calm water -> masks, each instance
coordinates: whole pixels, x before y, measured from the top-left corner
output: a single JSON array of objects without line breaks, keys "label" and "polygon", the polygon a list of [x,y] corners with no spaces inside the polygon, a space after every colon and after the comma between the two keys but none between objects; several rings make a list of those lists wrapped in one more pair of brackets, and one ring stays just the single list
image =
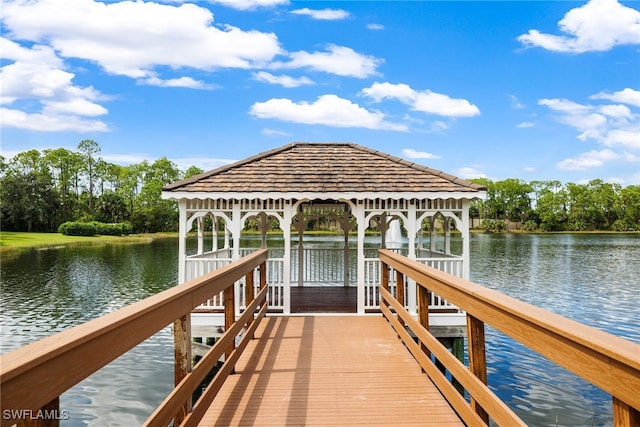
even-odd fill
[{"label": "calm water", "polygon": [[[472,280],[551,311],[640,343],[640,270],[640,235],[474,235],[471,240]],[[145,245],[82,246],[30,252],[16,258],[2,261],[0,352],[4,352],[117,309],[174,285],[177,277],[177,241],[168,239]],[[611,405],[609,396],[490,328],[487,332],[487,353],[490,387],[502,398],[531,426],[611,426]],[[141,424],[169,392],[173,379],[173,350],[170,330],[168,327],[67,392],[61,397],[61,408],[70,410],[70,418],[62,426],[129,426]]]}]

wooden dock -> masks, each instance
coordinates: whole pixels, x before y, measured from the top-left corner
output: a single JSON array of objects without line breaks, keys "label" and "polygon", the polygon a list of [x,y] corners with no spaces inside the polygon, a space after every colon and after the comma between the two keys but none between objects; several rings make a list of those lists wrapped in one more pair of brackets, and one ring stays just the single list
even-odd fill
[{"label": "wooden dock", "polygon": [[385,425],[456,426],[463,425],[457,415],[424,373],[382,316],[293,316],[289,317],[268,317],[262,321],[255,335],[236,365],[236,373],[229,377],[199,425],[204,426],[292,426]]}]

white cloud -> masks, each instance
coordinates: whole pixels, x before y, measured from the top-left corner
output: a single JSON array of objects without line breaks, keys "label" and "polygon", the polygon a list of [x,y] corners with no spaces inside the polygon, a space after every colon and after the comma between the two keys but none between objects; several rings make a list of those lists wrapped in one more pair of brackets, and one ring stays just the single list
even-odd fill
[{"label": "white cloud", "polygon": [[519,109],[523,109],[525,108],[525,104],[524,106],[515,95],[508,95],[508,97],[512,106],[512,108]]},{"label": "white cloud", "polygon": [[215,4],[220,4],[233,9],[246,11],[247,10],[254,10],[258,8],[268,8],[277,6],[281,5],[285,5],[289,4],[289,0],[208,0],[208,2]]},{"label": "white cloud", "polygon": [[304,101],[297,103],[288,99],[274,98],[264,102],[255,102],[250,109],[250,114],[263,119],[274,119],[296,123],[315,124],[344,128],[364,128],[382,130],[404,131],[408,130],[406,125],[386,121],[384,114],[376,111],[370,111],[346,99],[341,98],[335,95],[321,95],[313,104]]},{"label": "white cloud", "polygon": [[374,23],[369,23],[371,24],[367,24],[366,27],[367,29],[376,31],[379,30],[383,30],[384,28],[384,26],[380,24]]},{"label": "white cloud", "polygon": [[64,101],[48,101],[44,103],[43,113],[45,111],[48,115],[71,114],[77,116],[91,116],[93,117],[107,114],[107,109],[86,99],[78,98]]},{"label": "white cloud", "polygon": [[349,12],[339,9],[322,9],[320,10],[305,8],[301,9],[297,9],[290,12],[293,14],[304,15],[309,16],[317,20],[341,20],[346,18],[349,16]]},{"label": "white cloud", "polygon": [[[153,162],[152,156],[145,154],[138,153],[122,154],[116,154],[102,153],[101,155],[102,159],[108,162],[117,164],[122,165],[128,165],[133,164],[140,163],[144,161],[149,161]],[[75,147],[72,151],[76,151]]]},{"label": "white cloud", "polygon": [[49,45],[63,58],[77,58],[94,62],[110,73],[142,79],[156,76],[154,69],[161,66],[176,69],[184,67],[210,71],[216,68],[250,68],[262,66],[282,52],[276,34],[256,31],[246,31],[227,25],[222,27],[214,26],[214,16],[209,10],[190,3],[176,6],[147,2],[132,2],[104,3],[91,0],[78,0],[63,2],[56,0],[41,0],[37,2],[16,1],[3,3],[3,22],[12,38]]},{"label": "white cloud", "polygon": [[36,131],[65,131],[88,132],[103,132],[108,130],[107,126],[104,122],[97,120],[89,120],[73,115],[61,115],[38,113],[29,114],[23,111],[12,109],[0,108],[0,123],[2,127],[11,127]]},{"label": "white cloud", "polygon": [[609,50],[618,45],[631,44],[640,44],[640,11],[621,5],[617,0],[591,0],[587,4],[569,11],[558,24],[560,31],[566,35],[545,34],[534,29],[518,37],[518,41],[529,47],[536,46],[549,50],[559,52],[580,53],[592,51],[604,51]]},{"label": "white cloud", "polygon": [[571,171],[576,170],[585,170],[601,166],[606,162],[619,159],[621,157],[609,149],[605,149],[600,151],[594,150],[580,154],[581,155],[575,157],[566,159],[556,164],[559,169]]},{"label": "white cloud", "polygon": [[536,125],[532,122],[522,122],[515,126],[518,128],[531,128],[535,126]]},{"label": "white cloud", "polygon": [[454,170],[454,173],[459,177],[464,179],[481,178],[488,178],[488,176],[483,172],[473,167],[462,167]]},{"label": "white cloud", "polygon": [[315,83],[310,79],[303,76],[298,78],[290,77],[292,76],[284,75],[276,76],[270,73],[263,71],[251,74],[254,80],[255,80],[272,84],[280,85],[287,88],[292,88],[301,86],[306,85],[312,85]]},{"label": "white cloud", "polygon": [[291,136],[291,134],[287,132],[268,128],[264,128],[262,131],[262,134],[270,137],[273,136],[278,137],[283,136],[287,136],[285,137]]},{"label": "white cloud", "polygon": [[180,170],[187,170],[190,166],[195,166],[207,171],[229,164],[236,162],[237,160],[226,159],[210,158],[202,156],[202,157],[179,158],[171,159],[171,161],[175,163]]},{"label": "white cloud", "polygon": [[190,77],[183,77],[171,79],[161,79],[157,77],[152,77],[138,81],[143,84],[151,86],[166,87],[176,87],[196,89],[214,89],[218,87],[217,85],[213,85],[198,81]]},{"label": "white cloud", "polygon": [[401,151],[401,155],[406,158],[415,159],[438,159],[442,157],[428,152],[413,150],[415,149],[406,148]]},{"label": "white cloud", "polygon": [[433,114],[450,117],[469,117],[479,115],[480,111],[477,106],[473,105],[467,99],[452,98],[447,95],[436,93],[429,90],[417,91],[405,84],[394,84],[386,82],[384,83],[374,83],[371,87],[363,89],[361,93],[376,102],[380,102],[386,99],[396,99],[405,104],[409,105],[413,110]]},{"label": "white cloud", "polygon": [[[0,68],[0,84],[2,91],[0,102],[8,108],[3,109],[2,126],[41,131],[107,131],[107,126],[104,122],[84,118],[106,115],[108,110],[98,103],[109,99],[92,87],[81,87],[73,84],[75,74],[65,70],[65,65],[48,46],[37,45],[27,48],[5,38],[0,38],[0,47],[5,61],[10,62]],[[10,107],[18,101],[27,101],[28,112]]]},{"label": "white cloud", "polygon": [[590,97],[590,99],[603,99],[630,105],[640,107],[640,91],[629,88],[624,89],[613,93],[601,92],[597,94]]},{"label": "white cloud", "polygon": [[320,71],[342,76],[346,76],[360,78],[366,78],[378,74],[376,69],[384,60],[367,55],[360,54],[352,49],[347,47],[330,44],[327,47],[325,52],[316,52],[310,53],[305,51],[301,51],[289,53],[290,62],[274,62],[269,66],[274,69],[287,68],[308,68],[313,70]]},{"label": "white cloud", "polygon": [[[607,147],[621,147],[633,150],[640,150],[640,115],[634,112],[625,105],[589,105],[581,104],[565,99],[541,99],[538,103],[547,107],[558,114],[557,120],[576,129],[579,133],[577,137],[582,141],[593,140]],[[609,99],[596,95],[596,99]]]}]

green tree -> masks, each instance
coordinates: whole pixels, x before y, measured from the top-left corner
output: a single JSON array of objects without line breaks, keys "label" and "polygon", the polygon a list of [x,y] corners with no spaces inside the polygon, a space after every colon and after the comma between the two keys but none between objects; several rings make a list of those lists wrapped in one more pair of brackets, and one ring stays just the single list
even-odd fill
[{"label": "green tree", "polygon": [[120,195],[110,190],[106,190],[96,201],[96,220],[105,223],[115,223],[127,221],[131,218],[125,202],[124,198]]},{"label": "green tree", "polygon": [[540,221],[540,228],[544,231],[558,231],[562,230],[566,227],[567,215],[566,199],[567,197],[566,191],[560,181],[555,180],[551,181],[537,181],[532,187],[536,188],[535,192],[537,193],[535,212]]},{"label": "green tree", "polygon": [[597,229],[610,229],[613,224],[618,218],[620,214],[621,204],[621,188],[620,184],[614,183],[609,183],[605,182],[600,179],[596,179],[589,182],[587,186],[588,190],[592,193],[592,204],[589,209],[592,215],[596,220],[592,226]]},{"label": "green tree", "polygon": [[139,195],[136,199],[135,207],[132,217],[132,223],[135,231],[141,232],[171,231],[175,229],[178,219],[177,205],[175,201],[163,200],[161,197],[162,187],[179,179],[181,173],[174,163],[163,157],[147,167],[144,171],[144,175],[143,184]]},{"label": "green tree", "polygon": [[84,170],[86,174],[88,185],[88,213],[93,215],[94,205],[94,187],[96,175],[96,166],[101,159],[98,157],[101,150],[98,143],[89,139],[84,139],[78,145],[78,149],[84,161]]},{"label": "green tree", "polygon": [[495,204],[496,186],[494,182],[487,178],[478,178],[469,180],[472,182],[486,187],[486,191],[487,195],[485,200],[476,200],[470,204],[470,211],[473,210],[477,217],[485,219],[490,218],[494,218],[496,214],[495,209]]},{"label": "green tree", "polygon": [[[0,213],[3,229],[18,231],[50,231],[56,227],[55,220],[59,204],[59,200],[48,171],[35,169],[30,166],[24,167],[30,163],[24,163],[25,157],[21,156],[15,156],[19,159],[9,167],[7,171],[0,181]],[[28,156],[31,160],[35,158]]]},{"label": "green tree", "polygon": [[201,168],[192,165],[185,171],[182,177],[184,179],[186,179],[204,172]]},{"label": "green tree", "polygon": [[497,209],[502,215],[501,219],[506,219],[512,221],[525,221],[531,214],[531,199],[530,195],[533,191],[533,187],[522,180],[511,178],[496,182],[496,189]]},{"label": "green tree", "polygon": [[74,209],[77,204],[77,198],[72,198],[75,180],[82,166],[82,160],[79,154],[63,148],[44,150],[44,158],[51,169],[56,189],[60,195],[61,201],[60,217],[58,221],[60,223],[72,220]]},{"label": "green tree", "polygon": [[619,219],[614,222],[614,228],[619,231],[629,231],[640,230],[640,185],[633,185],[620,189],[620,208]]}]

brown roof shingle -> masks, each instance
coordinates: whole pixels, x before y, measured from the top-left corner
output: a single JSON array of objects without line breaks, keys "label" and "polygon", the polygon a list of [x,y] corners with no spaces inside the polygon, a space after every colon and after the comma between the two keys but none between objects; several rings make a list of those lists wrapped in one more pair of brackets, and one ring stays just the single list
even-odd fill
[{"label": "brown roof shingle", "polygon": [[215,193],[244,192],[248,193],[265,192],[297,193],[302,192],[475,192],[484,191],[484,187],[439,171],[384,153],[351,143],[302,143],[298,142],[265,152],[238,162],[218,168],[166,186],[162,190],[169,192],[210,192]]}]

